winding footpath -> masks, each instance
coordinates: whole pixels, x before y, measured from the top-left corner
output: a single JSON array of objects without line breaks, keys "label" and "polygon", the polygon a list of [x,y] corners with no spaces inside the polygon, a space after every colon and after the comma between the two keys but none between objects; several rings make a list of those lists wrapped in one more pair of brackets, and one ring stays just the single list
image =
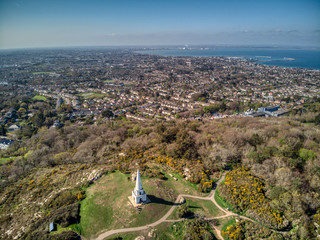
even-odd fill
[{"label": "winding footpath", "polygon": [[[154,227],[162,223],[167,222],[177,222],[182,221],[185,219],[167,220],[167,219],[172,213],[177,206],[180,205],[180,201],[182,197],[187,198],[191,198],[205,200],[209,200],[213,202],[217,208],[225,214],[225,215],[217,217],[207,218],[205,218],[205,220],[210,221],[210,220],[226,218],[232,216],[236,216],[243,219],[250,221],[255,222],[255,221],[249,218],[234,213],[223,208],[216,202],[214,197],[215,195],[215,189],[210,192],[210,194],[206,197],[202,197],[190,195],[182,194],[178,195],[178,196],[173,205],[167,213],[161,218],[155,222],[154,222],[150,224],[138,227],[126,228],[111,230],[108,231],[101,234],[94,239],[95,240],[102,240],[106,238],[115,234],[131,232],[138,231],[146,230]],[[223,240],[223,238],[221,234],[221,231],[217,228],[211,223],[210,222],[211,227],[214,229],[217,238]],[[221,183],[225,177],[226,173],[225,171],[217,183],[217,185]]]}]

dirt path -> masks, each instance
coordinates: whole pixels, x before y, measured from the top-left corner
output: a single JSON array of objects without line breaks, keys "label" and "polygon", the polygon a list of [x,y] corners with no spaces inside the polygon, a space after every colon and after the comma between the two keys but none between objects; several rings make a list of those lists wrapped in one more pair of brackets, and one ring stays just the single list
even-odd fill
[{"label": "dirt path", "polygon": [[[167,219],[172,213],[176,207],[177,206],[178,206],[181,199],[181,197],[187,198],[191,198],[205,200],[211,200],[225,215],[217,217],[207,218],[205,218],[205,220],[210,221],[210,220],[226,218],[232,216],[236,216],[249,221],[255,222],[255,221],[251,219],[244,216],[239,215],[225,209],[218,205],[214,198],[216,190],[214,188],[207,197],[202,197],[184,194],[179,194],[173,205],[165,215],[157,221],[147,225],[138,227],[126,228],[120,229],[110,230],[101,234],[96,238],[93,240],[102,240],[106,238],[115,234],[131,232],[138,231],[146,230],[150,228],[152,228],[162,223],[167,222],[177,222],[182,221],[185,219],[167,220]],[[216,238],[224,240],[221,234],[221,231],[215,227],[212,223],[210,223],[216,234]],[[226,173],[225,171],[217,183],[217,185],[221,183],[224,180]]]}]

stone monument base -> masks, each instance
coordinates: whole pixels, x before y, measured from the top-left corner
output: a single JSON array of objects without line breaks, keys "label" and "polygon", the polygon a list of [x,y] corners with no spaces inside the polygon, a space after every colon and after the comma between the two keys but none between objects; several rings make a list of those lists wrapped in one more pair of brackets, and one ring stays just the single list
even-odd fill
[{"label": "stone monument base", "polygon": [[132,196],[128,196],[129,201],[135,208],[138,207],[143,206],[141,205],[147,204],[151,202],[149,198],[147,197],[146,196],[146,201],[141,203],[135,203],[134,198],[133,200]]}]

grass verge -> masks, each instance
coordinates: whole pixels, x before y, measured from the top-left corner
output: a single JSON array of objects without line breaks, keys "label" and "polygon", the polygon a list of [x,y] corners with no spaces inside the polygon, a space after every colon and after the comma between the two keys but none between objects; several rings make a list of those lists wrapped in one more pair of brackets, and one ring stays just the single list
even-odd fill
[{"label": "grass verge", "polygon": [[219,195],[219,191],[220,190],[216,189],[214,199],[215,197],[215,200],[217,203],[218,204],[222,207],[225,208],[230,208],[232,211],[232,205],[231,205],[226,201]]}]

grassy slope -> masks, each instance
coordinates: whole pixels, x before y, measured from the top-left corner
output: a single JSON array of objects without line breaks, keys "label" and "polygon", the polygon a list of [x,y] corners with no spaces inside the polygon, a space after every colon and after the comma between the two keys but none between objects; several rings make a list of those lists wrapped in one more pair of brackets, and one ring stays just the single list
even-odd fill
[{"label": "grassy slope", "polygon": [[122,237],[122,239],[128,240],[132,240],[136,239],[137,236],[143,236],[148,239],[167,240],[182,240],[183,238],[183,229],[184,227],[182,222],[177,222],[179,223],[163,223],[154,228],[154,233],[152,237],[147,236],[149,235],[147,234],[151,232],[151,230],[146,230],[139,232],[126,233],[124,234],[116,235],[106,238],[105,240],[109,239],[113,239],[116,237]]},{"label": "grassy slope", "polygon": [[128,227],[141,226],[153,222],[162,217],[165,212],[172,206],[174,199],[168,199],[166,196],[167,189],[161,185],[160,180],[156,179],[150,179],[142,178],[143,186],[150,198],[152,198],[153,202],[144,206],[141,212],[137,211],[128,200],[128,197],[131,196],[131,192],[134,188],[134,183],[128,180],[129,175],[126,175],[119,172],[116,172],[103,177],[95,184],[88,188],[87,193],[87,197],[81,202],[81,219],[80,223],[81,233],[84,237],[92,236],[100,231]]},{"label": "grassy slope", "polygon": [[[128,199],[134,187],[134,183],[128,180],[129,175],[123,174],[119,172],[115,172],[104,176],[87,189],[87,197],[82,201],[80,210],[81,220],[79,226],[82,235],[86,237],[90,237],[95,235],[102,231],[114,229],[138,226],[142,226],[155,221],[162,217],[170,208],[178,195],[182,193],[194,195],[203,195],[196,190],[194,186],[177,175],[178,181],[166,174],[167,180],[160,180],[156,178],[146,178],[142,176],[142,183],[145,190],[152,202],[144,206],[141,212],[138,212],[131,204]],[[210,201],[200,200],[200,203],[193,199],[191,204],[208,215],[215,214],[219,214],[219,212]]]},{"label": "grassy slope", "polygon": [[[210,217],[221,216],[225,214],[219,210],[212,202],[213,201],[207,200],[196,199],[190,198],[186,198],[186,202],[193,213],[198,214],[204,215],[204,216],[209,218]],[[176,216],[177,209],[177,207],[169,217],[168,219],[178,219],[177,214]]]}]

